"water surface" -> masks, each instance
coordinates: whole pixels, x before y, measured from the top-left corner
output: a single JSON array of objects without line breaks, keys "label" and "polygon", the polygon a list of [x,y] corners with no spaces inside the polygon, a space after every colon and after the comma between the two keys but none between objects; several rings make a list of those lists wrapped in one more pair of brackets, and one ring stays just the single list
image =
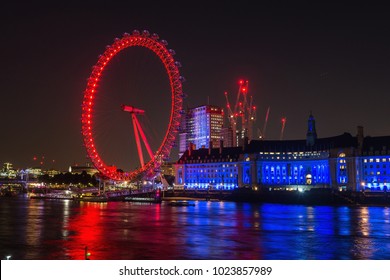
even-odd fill
[{"label": "water surface", "polygon": [[42,260],[55,259],[59,260],[74,259],[85,259],[85,246],[91,254],[90,259],[111,260],[134,259],[146,260],[151,259],[256,259],[283,260],[309,259],[313,260],[368,259],[390,259],[390,208],[386,207],[311,206],[270,204],[253,204],[245,203],[196,201],[195,206],[181,207],[173,207],[164,202],[160,204],[148,204],[125,202],[96,203],[61,200],[43,200],[18,197],[18,198],[0,198],[0,255],[3,260],[8,255],[12,255],[12,259]]}]

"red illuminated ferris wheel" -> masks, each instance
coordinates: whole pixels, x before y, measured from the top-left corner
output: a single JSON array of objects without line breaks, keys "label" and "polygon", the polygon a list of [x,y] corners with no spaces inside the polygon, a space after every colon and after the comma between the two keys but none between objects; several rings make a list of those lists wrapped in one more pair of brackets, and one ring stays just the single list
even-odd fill
[{"label": "red illuminated ferris wheel", "polygon": [[[180,63],[174,59],[175,52],[167,47],[167,42],[164,40],[159,40],[159,36],[155,33],[151,34],[145,30],[141,32],[134,30],[131,34],[125,33],[122,38],[116,38],[111,46],[107,46],[106,51],[101,55],[96,63],[88,80],[82,104],[82,134],[85,147],[88,155],[95,167],[107,178],[117,181],[132,181],[144,178],[150,178],[159,168],[164,160],[168,157],[173,146],[180,123],[183,99],[182,82],[184,79],[179,72]],[[101,156],[97,147],[93,127],[96,121],[94,117],[94,108],[96,105],[96,97],[99,92],[99,86],[104,70],[111,60],[115,56],[124,49],[135,46],[146,48],[155,53],[163,64],[167,75],[168,75],[171,94],[171,102],[169,124],[162,142],[155,153],[152,152],[148,144],[142,129],[136,117],[137,114],[143,113],[143,110],[127,105],[121,105],[119,109],[128,112],[132,115],[133,122],[136,141],[138,148],[138,153],[141,163],[140,167],[133,170],[123,171],[114,165],[108,165]],[[139,134],[148,151],[150,158],[149,162],[144,161],[140,147],[141,144]]]}]

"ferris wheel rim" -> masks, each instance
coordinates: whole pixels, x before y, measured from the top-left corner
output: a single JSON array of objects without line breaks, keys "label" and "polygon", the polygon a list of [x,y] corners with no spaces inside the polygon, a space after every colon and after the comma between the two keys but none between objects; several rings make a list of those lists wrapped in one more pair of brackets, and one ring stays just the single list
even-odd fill
[{"label": "ferris wheel rim", "polygon": [[[180,63],[173,58],[175,52],[167,47],[167,42],[164,40],[160,40],[156,33],[151,34],[145,30],[141,33],[135,29],[131,34],[125,33],[122,38],[115,38],[113,44],[108,46],[103,54],[99,56],[97,63],[92,67],[92,71],[87,81],[87,86],[84,92],[84,96],[82,104],[82,115],[81,119],[82,125],[82,134],[84,145],[88,155],[96,169],[102,173],[107,178],[117,181],[130,181],[141,178],[151,173],[160,167],[162,163],[169,155],[179,128],[182,108],[182,99],[183,95],[182,82],[184,80],[179,71]],[[171,103],[169,124],[164,137],[158,149],[150,160],[142,166],[134,170],[126,172],[122,172],[115,167],[107,165],[101,157],[96,147],[92,131],[94,100],[98,92],[98,87],[102,74],[112,58],[123,50],[135,46],[145,47],[155,53],[163,64],[170,83],[171,95]]]}]

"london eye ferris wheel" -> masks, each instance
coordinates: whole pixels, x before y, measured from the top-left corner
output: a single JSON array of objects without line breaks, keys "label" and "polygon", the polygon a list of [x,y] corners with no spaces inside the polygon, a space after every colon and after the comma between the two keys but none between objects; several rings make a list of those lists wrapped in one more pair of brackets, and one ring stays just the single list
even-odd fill
[{"label": "london eye ferris wheel", "polygon": [[[159,169],[162,163],[168,158],[175,141],[176,136],[179,128],[182,111],[183,96],[182,83],[184,79],[180,74],[179,69],[182,65],[174,59],[175,52],[167,47],[168,43],[164,40],[160,40],[158,35],[154,33],[152,34],[146,30],[142,31],[134,30],[131,34],[127,33],[123,34],[122,38],[116,38],[112,45],[107,46],[105,51],[99,58],[97,62],[92,68],[92,72],[88,79],[82,103],[81,131],[85,148],[88,156],[96,168],[106,178],[116,181],[133,181],[148,178],[152,178]],[[139,157],[139,166],[125,170],[111,162],[108,163],[102,152],[96,139],[98,134],[99,119],[96,115],[96,109],[99,105],[98,97],[105,94],[109,96],[110,92],[100,92],[101,85],[103,76],[106,74],[108,65],[119,53],[131,47],[140,47],[152,51],[159,59],[162,64],[169,82],[170,100],[170,105],[164,110],[169,110],[168,124],[163,137],[157,148],[154,151],[149,144],[148,138],[138,117],[145,114],[144,108],[138,108],[135,104],[131,104],[131,98],[129,98],[130,103],[124,104],[116,104],[116,109],[124,114],[130,114],[133,128],[133,134],[137,150],[137,155],[124,155],[124,157]],[[159,99],[168,97],[160,95],[153,97]],[[111,139],[112,145],[117,145],[115,143],[117,139]],[[145,157],[143,151],[147,151]]]}]

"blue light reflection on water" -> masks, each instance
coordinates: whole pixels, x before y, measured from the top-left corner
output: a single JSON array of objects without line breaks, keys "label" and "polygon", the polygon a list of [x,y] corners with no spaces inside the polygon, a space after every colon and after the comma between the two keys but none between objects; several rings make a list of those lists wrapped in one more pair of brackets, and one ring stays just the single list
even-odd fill
[{"label": "blue light reflection on water", "polygon": [[378,207],[314,206],[197,201],[194,207],[172,207],[166,204],[142,204],[123,202],[95,203],[55,200],[38,200],[20,198],[16,199],[0,199],[0,256],[13,255],[13,259],[83,259],[85,245],[92,252],[91,259],[282,259],[390,259],[390,207]]}]

